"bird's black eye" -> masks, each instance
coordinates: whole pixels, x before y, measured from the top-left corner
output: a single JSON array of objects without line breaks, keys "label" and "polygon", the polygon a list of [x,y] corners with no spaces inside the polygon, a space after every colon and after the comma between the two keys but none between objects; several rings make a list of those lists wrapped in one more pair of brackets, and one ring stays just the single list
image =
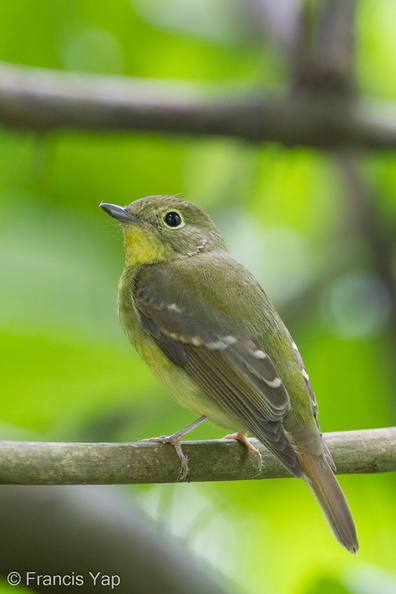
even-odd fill
[{"label": "bird's black eye", "polygon": [[180,214],[172,211],[173,212],[169,212],[165,215],[164,220],[167,226],[174,228],[181,226],[183,222],[182,218]]}]

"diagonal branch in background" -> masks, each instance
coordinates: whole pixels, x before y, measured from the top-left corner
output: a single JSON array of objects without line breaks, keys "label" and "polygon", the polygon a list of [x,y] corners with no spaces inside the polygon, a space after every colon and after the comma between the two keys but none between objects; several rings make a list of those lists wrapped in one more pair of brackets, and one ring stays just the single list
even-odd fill
[{"label": "diagonal branch in background", "polygon": [[[135,484],[177,482],[180,472],[180,462],[172,446],[162,444],[143,442],[128,444],[104,443],[58,443],[1,441],[0,446],[0,484],[36,485],[121,484]],[[183,442],[183,448],[189,459],[190,470],[187,481],[220,481],[291,477],[289,473],[277,459],[255,439],[254,444],[261,452],[263,460],[263,469],[258,473],[257,462],[242,444],[225,440],[212,440],[197,442]],[[396,471],[396,427],[389,428],[331,433],[327,433],[325,437],[334,457],[339,473],[371,473]]]},{"label": "diagonal branch in background", "polygon": [[219,86],[188,84],[176,82],[76,74],[0,63],[0,122],[10,127],[41,131],[69,128],[82,130],[167,132],[174,134],[230,136],[251,141],[277,141],[287,146],[302,145],[326,148],[349,145],[388,149],[396,147],[396,105],[373,100],[357,100],[345,103],[345,97],[312,97],[302,94],[297,97],[266,95],[261,90],[257,95],[241,96],[240,89],[232,91],[228,85],[220,92]]},{"label": "diagonal branch in background", "polygon": [[311,94],[319,98],[331,95],[339,100],[344,100],[346,104],[350,103],[355,91],[354,60],[355,22],[356,0],[323,0],[318,3],[302,2],[299,7],[300,11],[298,27],[295,35],[294,48],[291,58],[293,69],[292,86],[294,93]]},{"label": "diagonal branch in background", "polygon": [[[391,305],[389,320],[386,327],[390,341],[391,350],[387,358],[389,362],[388,366],[392,376],[394,386],[396,386],[396,372],[394,364],[394,359],[396,352],[396,280],[394,270],[395,226],[390,218],[385,218],[381,212],[375,190],[371,187],[364,175],[364,163],[360,159],[360,155],[350,151],[343,151],[336,154],[336,163],[344,181],[346,189],[347,204],[349,205],[347,234],[357,236],[365,241],[369,249],[371,257],[371,266],[372,270],[382,282],[387,291]],[[394,398],[390,398],[389,407],[391,415],[396,419],[396,404]],[[384,353],[378,349],[378,357],[383,361]]]},{"label": "diagonal branch in background", "polygon": [[319,15],[315,40],[315,68],[322,78],[326,78],[329,87],[346,93],[354,88],[355,42],[356,0],[324,0],[319,5]]}]

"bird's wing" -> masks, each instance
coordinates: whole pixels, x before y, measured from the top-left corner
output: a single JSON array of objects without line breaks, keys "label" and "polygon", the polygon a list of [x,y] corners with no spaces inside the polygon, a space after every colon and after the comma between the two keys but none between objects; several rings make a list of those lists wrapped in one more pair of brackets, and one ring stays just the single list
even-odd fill
[{"label": "bird's wing", "polygon": [[329,464],[333,471],[336,472],[337,470],[333,457],[324,438],[318,422],[318,418],[319,410],[315,395],[311,384],[305,367],[304,362],[300,353],[297,346],[293,340],[292,336],[288,332],[290,341],[292,343],[295,354],[296,359],[301,370],[302,375],[305,381],[306,388],[311,402],[312,410],[320,437],[324,453]]},{"label": "bird's wing", "polygon": [[[210,301],[209,290],[204,298],[196,294],[197,278],[191,285],[178,277],[177,270],[170,270],[157,265],[141,273],[136,279],[134,295],[135,304],[144,327],[174,364],[182,368],[222,407],[239,420],[241,424],[273,452],[294,475],[301,476],[301,468],[297,457],[281,422],[290,407],[289,395],[265,349],[257,337],[248,335],[242,321],[230,318],[219,305],[217,298]],[[211,282],[206,272],[206,281]]]}]

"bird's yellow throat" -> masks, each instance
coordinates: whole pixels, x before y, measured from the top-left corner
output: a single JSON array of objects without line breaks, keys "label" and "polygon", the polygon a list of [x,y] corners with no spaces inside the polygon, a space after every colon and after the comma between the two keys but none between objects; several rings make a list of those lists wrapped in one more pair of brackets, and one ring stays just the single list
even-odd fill
[{"label": "bird's yellow throat", "polygon": [[166,261],[170,259],[169,250],[166,244],[159,241],[153,234],[149,233],[146,229],[134,224],[123,223],[122,226],[124,239],[125,259],[125,264],[127,268],[145,264],[150,264],[155,262]]}]

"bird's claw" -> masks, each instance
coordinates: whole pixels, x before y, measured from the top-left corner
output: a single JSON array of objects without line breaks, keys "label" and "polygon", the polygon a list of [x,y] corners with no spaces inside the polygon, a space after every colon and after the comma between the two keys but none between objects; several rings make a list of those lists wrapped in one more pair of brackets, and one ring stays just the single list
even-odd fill
[{"label": "bird's claw", "polygon": [[261,472],[263,464],[262,457],[260,451],[252,445],[250,441],[247,438],[246,433],[236,433],[230,434],[225,436],[224,439],[233,439],[239,441],[245,445],[251,454],[257,458],[258,472],[259,473]]},{"label": "bird's claw", "polygon": [[146,438],[139,441],[146,442],[150,442],[168,444],[172,445],[175,449],[180,461],[181,467],[177,480],[179,482],[184,481],[188,474],[189,470],[188,461],[188,457],[184,453],[182,449],[181,442],[180,438],[173,435],[169,436],[163,436],[150,438]]}]

